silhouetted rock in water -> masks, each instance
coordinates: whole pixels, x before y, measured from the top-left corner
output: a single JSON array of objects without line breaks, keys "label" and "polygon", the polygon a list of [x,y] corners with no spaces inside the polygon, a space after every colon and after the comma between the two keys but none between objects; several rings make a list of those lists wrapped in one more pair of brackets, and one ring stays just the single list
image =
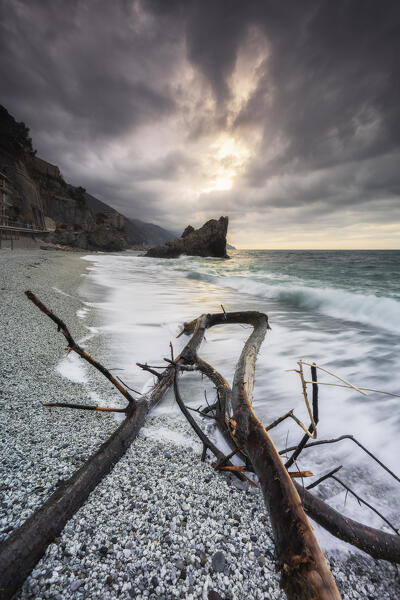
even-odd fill
[{"label": "silhouetted rock in water", "polygon": [[228,225],[228,217],[221,216],[219,220],[213,219],[205,223],[200,229],[196,230],[190,226],[186,227],[181,238],[175,238],[166,242],[164,246],[158,246],[150,249],[144,256],[162,258],[176,258],[183,254],[195,256],[228,258],[226,251],[226,237]]}]

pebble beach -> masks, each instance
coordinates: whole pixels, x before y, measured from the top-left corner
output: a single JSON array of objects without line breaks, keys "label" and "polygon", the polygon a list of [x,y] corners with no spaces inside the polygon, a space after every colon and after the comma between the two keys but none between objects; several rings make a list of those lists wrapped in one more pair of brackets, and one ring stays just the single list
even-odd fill
[{"label": "pebble beach", "polygon": [[[200,460],[201,448],[186,423],[175,415],[149,415],[145,426],[125,455],[64,528],[15,597],[21,600],[36,599],[93,598],[107,600],[137,598],[205,600],[284,599],[275,568],[272,532],[261,494],[228,475],[217,475],[211,467],[211,456],[204,464]],[[71,333],[95,357],[109,367],[105,335],[90,335],[100,324],[95,310],[83,321],[76,315],[86,308],[79,291],[87,264],[79,254],[59,251],[2,251],[0,255],[0,327],[1,331],[0,394],[0,543],[25,521],[98,447],[118,426],[115,415],[42,407],[43,402],[105,403],[122,406],[121,397],[100,374],[92,370],[85,382],[65,377],[59,367],[65,353],[65,340],[48,318],[27,300],[23,291],[30,289],[69,326]],[[384,561],[375,561],[362,552],[331,551],[327,557],[343,599],[394,600],[400,597],[400,581],[397,568]],[[171,435],[157,435],[160,430],[168,431]]]}]

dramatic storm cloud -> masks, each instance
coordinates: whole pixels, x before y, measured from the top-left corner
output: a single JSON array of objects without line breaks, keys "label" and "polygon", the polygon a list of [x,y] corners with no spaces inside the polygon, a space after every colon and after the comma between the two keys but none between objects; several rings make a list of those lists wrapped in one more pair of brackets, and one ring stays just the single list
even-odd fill
[{"label": "dramatic storm cloud", "polygon": [[199,225],[204,220],[226,214],[231,217],[230,240],[241,247],[395,248],[400,246],[400,8],[396,1],[356,0],[253,1],[249,0],[136,1],[80,0],[2,0],[1,5],[0,52],[1,102],[18,119],[28,124],[40,156],[59,165],[67,180],[84,187],[127,215],[152,221],[176,230],[189,223]]}]

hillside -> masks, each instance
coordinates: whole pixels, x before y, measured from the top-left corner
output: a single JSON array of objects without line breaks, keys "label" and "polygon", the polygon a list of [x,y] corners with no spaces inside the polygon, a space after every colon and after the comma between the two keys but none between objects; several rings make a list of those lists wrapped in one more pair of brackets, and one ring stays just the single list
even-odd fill
[{"label": "hillside", "polygon": [[142,231],[148,241],[149,244],[154,245],[162,244],[171,239],[177,236],[177,234],[152,223],[144,222],[138,219],[129,219],[132,224],[133,225]]},{"label": "hillside", "polygon": [[134,246],[148,246],[157,244],[171,238],[173,234],[156,225],[138,220],[130,220],[110,206],[91,195],[82,187],[72,186],[65,181],[58,167],[36,156],[29,133],[28,127],[23,123],[19,123],[0,105],[0,171],[1,183],[5,191],[0,198],[0,216],[4,225],[29,226],[36,230],[43,230],[41,237],[48,241],[91,250],[119,251]]}]

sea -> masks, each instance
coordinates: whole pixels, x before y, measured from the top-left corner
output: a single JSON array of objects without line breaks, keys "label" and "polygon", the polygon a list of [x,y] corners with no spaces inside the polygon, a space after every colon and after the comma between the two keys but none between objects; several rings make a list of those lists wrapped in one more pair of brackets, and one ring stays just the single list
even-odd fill
[{"label": "sea", "polygon": [[[230,260],[182,256],[174,260],[147,258],[139,252],[128,251],[120,254],[92,254],[84,257],[87,266],[80,292],[85,307],[77,316],[85,320],[89,311],[96,311],[97,335],[101,335],[107,348],[108,364],[121,369],[120,376],[132,388],[145,392],[153,382],[152,376],[136,367],[137,362],[162,366],[172,351],[176,356],[188,340],[183,336],[177,338],[183,323],[209,312],[256,310],[268,314],[270,326],[257,360],[253,403],[256,414],[265,426],[290,410],[308,427],[309,421],[298,371],[300,360],[316,364],[341,378],[320,370],[318,439],[323,440],[351,434],[400,477],[400,251],[230,250]],[[349,439],[304,450],[297,463],[298,470],[311,470],[315,476],[302,482],[307,485],[335,467],[343,465],[337,476],[386,516],[396,527],[400,526],[400,484]],[[251,330],[248,326],[217,326],[208,332],[199,353],[230,381],[243,345]],[[329,479],[314,490],[337,509],[370,525],[394,533],[377,514],[361,504],[337,483]],[[182,395],[189,406],[198,407],[215,400],[215,390],[196,373],[188,373],[182,379]],[[278,450],[297,444],[304,433],[293,420],[287,419],[270,432]],[[158,415],[180,417],[171,392],[156,410]],[[325,548],[337,548],[341,544],[317,528]],[[377,392],[325,384],[347,385],[343,380],[358,388],[370,388]],[[305,380],[311,381],[310,367],[304,365]],[[307,384],[309,396],[313,393]]]}]

